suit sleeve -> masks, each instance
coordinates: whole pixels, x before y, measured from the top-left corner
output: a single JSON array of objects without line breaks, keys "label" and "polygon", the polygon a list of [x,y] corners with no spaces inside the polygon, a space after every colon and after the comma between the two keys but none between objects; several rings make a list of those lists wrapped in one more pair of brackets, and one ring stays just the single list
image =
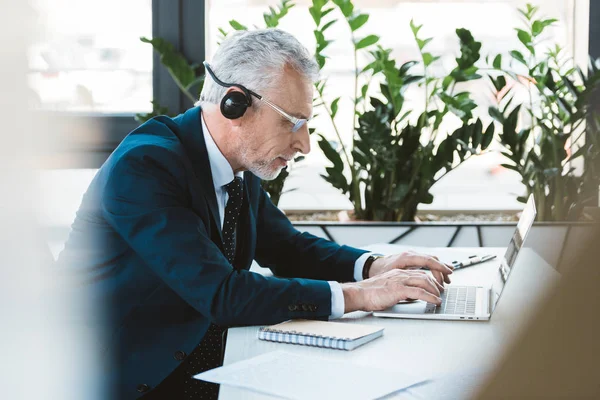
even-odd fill
[{"label": "suit sleeve", "polygon": [[185,301],[216,324],[224,326],[263,324],[272,324],[293,318],[326,319],[331,313],[331,291],[327,282],[304,279],[285,279],[269,277],[243,270],[234,270],[217,245],[211,241],[203,220],[190,208],[184,167],[176,153],[162,147],[149,145],[130,150],[117,161],[107,180],[102,200],[103,214],[108,222],[149,267],[148,273],[154,273]]},{"label": "suit sleeve", "polygon": [[275,275],[283,277],[298,277],[331,281],[348,282],[354,281],[355,262],[367,251],[345,246],[341,246],[335,243],[295,229],[289,220],[271,201],[265,191],[261,187],[257,232],[256,260],[260,265],[271,269]]}]

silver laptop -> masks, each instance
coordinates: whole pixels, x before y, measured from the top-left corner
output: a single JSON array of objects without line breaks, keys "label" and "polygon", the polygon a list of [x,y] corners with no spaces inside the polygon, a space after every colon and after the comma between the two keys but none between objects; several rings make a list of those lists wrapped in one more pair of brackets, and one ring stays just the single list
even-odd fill
[{"label": "silver laptop", "polygon": [[385,310],[372,313],[377,317],[424,319],[451,320],[489,320],[507,282],[520,250],[532,225],[536,215],[536,210],[533,196],[531,194],[526,205],[505,253],[495,274],[492,287],[478,286],[462,286],[448,285],[442,295],[442,302],[440,306],[422,301],[400,303]]}]

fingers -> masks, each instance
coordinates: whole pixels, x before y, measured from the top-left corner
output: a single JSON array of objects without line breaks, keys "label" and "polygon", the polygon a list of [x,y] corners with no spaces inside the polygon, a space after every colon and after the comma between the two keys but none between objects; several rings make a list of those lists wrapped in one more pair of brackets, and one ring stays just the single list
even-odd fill
[{"label": "fingers", "polygon": [[448,275],[444,275],[443,273],[436,271],[431,271],[433,276],[434,276],[436,282],[438,282],[443,288],[443,284],[445,283],[449,284],[452,282],[451,281]]},{"label": "fingers", "polygon": [[[441,291],[445,290],[444,289],[443,285],[445,281],[445,283],[450,284],[451,282],[450,278],[442,273],[434,270],[430,271],[435,279],[434,280],[434,281],[437,285]],[[426,274],[426,272],[422,270],[418,270],[408,269],[403,271],[410,273]]]},{"label": "fingers", "polygon": [[442,304],[441,303],[441,298],[433,294],[422,288],[416,287],[407,287],[406,290],[407,297],[414,299],[421,300],[438,305]]},{"label": "fingers", "polygon": [[444,275],[436,271],[432,271],[433,274],[435,279],[431,278],[425,271],[420,270],[416,271],[412,270],[405,271],[405,272],[412,275],[424,276],[428,277],[433,284],[438,288],[440,292],[444,292],[443,281],[444,283],[443,276]]},{"label": "fingers", "polygon": [[445,275],[452,274],[453,270],[454,269],[450,266],[441,262],[435,257],[425,255],[416,254],[412,255],[407,255],[408,260],[408,264],[412,266],[425,267],[432,271],[438,271]]},{"label": "fingers", "polygon": [[445,283],[450,284],[451,282],[451,280],[449,276],[447,275],[442,274],[443,278]]},{"label": "fingers", "polygon": [[419,287],[437,296],[440,296],[440,289],[434,280],[427,275],[420,276],[413,276],[409,278],[406,282],[407,285],[414,287]]},{"label": "fingers", "polygon": [[444,286],[443,285],[446,280],[446,278],[449,282],[449,278],[448,278],[444,275],[441,273],[437,271],[432,271],[433,279],[433,280],[439,288],[441,292],[442,291],[444,290]]}]

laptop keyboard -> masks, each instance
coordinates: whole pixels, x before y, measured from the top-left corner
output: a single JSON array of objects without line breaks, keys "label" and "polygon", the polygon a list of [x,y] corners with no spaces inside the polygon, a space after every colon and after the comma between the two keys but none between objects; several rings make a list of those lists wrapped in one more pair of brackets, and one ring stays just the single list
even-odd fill
[{"label": "laptop keyboard", "polygon": [[473,315],[475,314],[476,300],[476,293],[477,287],[471,286],[450,286],[441,294],[442,302],[440,306],[430,303],[427,304],[425,313],[446,314]]}]

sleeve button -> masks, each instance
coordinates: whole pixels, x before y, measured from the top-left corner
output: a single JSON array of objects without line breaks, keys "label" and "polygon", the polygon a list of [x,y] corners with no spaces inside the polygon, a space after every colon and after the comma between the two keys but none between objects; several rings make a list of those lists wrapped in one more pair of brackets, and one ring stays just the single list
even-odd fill
[{"label": "sleeve button", "polygon": [[150,388],[147,384],[141,384],[137,386],[137,391],[141,393],[143,393],[147,392]]}]

